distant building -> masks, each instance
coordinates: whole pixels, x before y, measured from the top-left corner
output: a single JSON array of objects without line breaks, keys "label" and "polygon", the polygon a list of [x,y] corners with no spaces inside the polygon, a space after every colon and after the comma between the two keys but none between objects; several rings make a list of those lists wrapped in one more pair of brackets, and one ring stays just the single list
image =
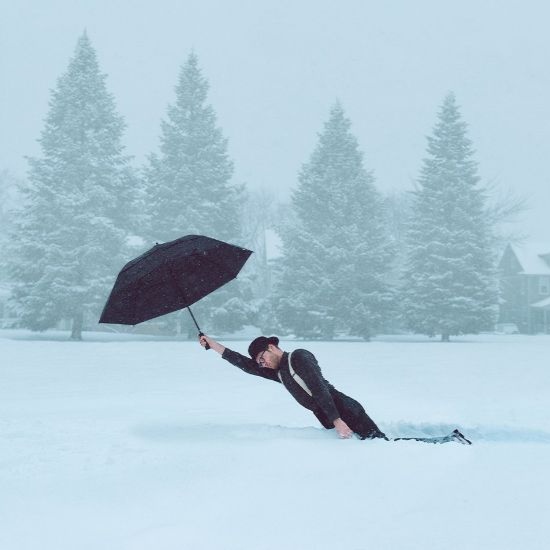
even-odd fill
[{"label": "distant building", "polygon": [[508,244],[499,262],[501,298],[498,329],[513,333],[513,326],[517,327],[518,332],[529,334],[542,333],[550,333],[550,243],[532,243],[520,246]]}]

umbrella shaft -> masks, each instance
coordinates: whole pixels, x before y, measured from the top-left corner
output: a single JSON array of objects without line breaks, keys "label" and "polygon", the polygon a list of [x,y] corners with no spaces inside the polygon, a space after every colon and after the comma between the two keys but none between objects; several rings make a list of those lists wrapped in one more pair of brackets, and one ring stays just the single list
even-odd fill
[{"label": "umbrella shaft", "polygon": [[[197,329],[199,332],[199,337],[205,336],[204,335],[204,334],[201,330],[189,306],[187,308]],[[209,344],[206,342],[205,346],[205,350],[209,350],[210,348]]]},{"label": "umbrella shaft", "polygon": [[187,307],[188,310],[194,323],[196,327],[199,332],[202,332],[190,308],[191,307]]}]

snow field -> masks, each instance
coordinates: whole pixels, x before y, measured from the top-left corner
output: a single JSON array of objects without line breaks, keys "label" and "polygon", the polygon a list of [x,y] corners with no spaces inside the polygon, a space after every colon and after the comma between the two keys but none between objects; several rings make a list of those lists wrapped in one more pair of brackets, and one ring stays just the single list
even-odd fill
[{"label": "snow field", "polygon": [[[550,534],[546,519],[550,510],[550,370],[548,366],[549,337],[481,336],[444,344],[416,339],[382,339],[372,342],[282,342],[286,350],[305,347],[317,355],[326,378],[340,389],[359,400],[388,435],[441,434],[458,425],[475,442],[471,447],[452,444],[437,446],[413,442],[339,441],[333,432],[321,429],[312,414],[298,406],[280,385],[245,374],[192,342],[127,340],[87,335],[91,341],[79,343],[33,339],[25,333],[0,332],[0,547],[4,550],[159,550],[386,549],[548,549]],[[230,347],[244,353],[248,342],[226,342]]]}]

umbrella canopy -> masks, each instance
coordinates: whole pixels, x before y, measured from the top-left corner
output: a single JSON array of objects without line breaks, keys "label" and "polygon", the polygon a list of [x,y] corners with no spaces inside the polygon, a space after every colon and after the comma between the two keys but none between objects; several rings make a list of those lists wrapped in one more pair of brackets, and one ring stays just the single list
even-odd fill
[{"label": "umbrella canopy", "polygon": [[235,278],[253,251],[204,236],[196,235],[188,235],[167,243],[156,245],[151,249],[125,265],[119,274],[100,318],[100,323],[107,323],[133,325],[189,306]]}]

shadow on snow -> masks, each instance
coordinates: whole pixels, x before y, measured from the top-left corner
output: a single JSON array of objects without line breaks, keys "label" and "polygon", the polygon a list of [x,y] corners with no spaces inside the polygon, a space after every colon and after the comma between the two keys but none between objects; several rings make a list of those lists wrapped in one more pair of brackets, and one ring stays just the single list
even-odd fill
[{"label": "shadow on snow", "polygon": [[[137,437],[153,441],[166,442],[197,440],[203,441],[214,440],[241,440],[260,441],[281,439],[288,440],[334,440],[335,436],[334,432],[316,427],[288,427],[277,425],[247,423],[239,424],[197,424],[193,425],[157,423],[136,426],[131,432]],[[470,427],[453,424],[433,424],[427,423],[415,424],[403,422],[381,424],[381,428],[390,438],[401,437],[436,437],[448,434],[457,428],[475,443],[485,442],[498,443],[533,443],[550,444],[550,432],[517,427],[497,426],[484,426]]]}]

